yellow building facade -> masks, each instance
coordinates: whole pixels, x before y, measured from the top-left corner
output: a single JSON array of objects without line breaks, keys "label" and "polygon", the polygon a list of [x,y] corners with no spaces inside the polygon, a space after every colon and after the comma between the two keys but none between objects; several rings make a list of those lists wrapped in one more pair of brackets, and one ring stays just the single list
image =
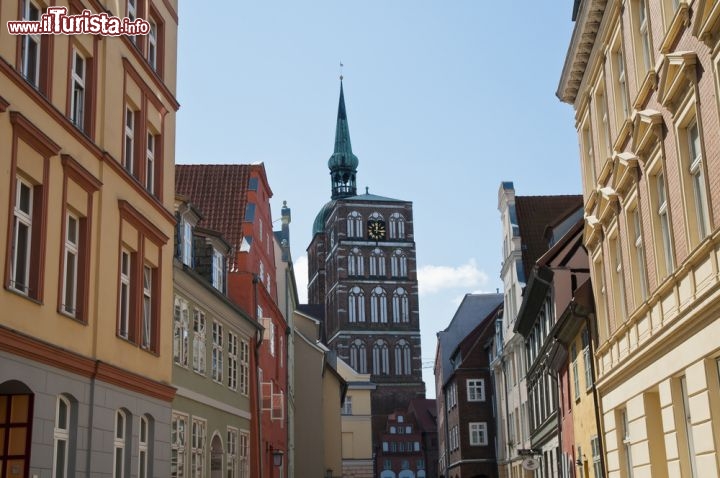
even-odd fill
[{"label": "yellow building facade", "polygon": [[[168,476],[172,356],[172,293],[175,113],[179,106],[176,100],[177,1],[142,0],[74,0],[57,2],[2,0],[0,4],[0,204],[0,248],[4,286],[0,293],[0,438],[11,445],[0,452],[0,476],[88,476],[101,473],[129,476]],[[38,20],[52,6],[66,6],[68,14],[89,13],[148,20],[149,34],[132,36],[68,35],[9,35],[8,20]]]},{"label": "yellow building facade", "polygon": [[574,106],[580,147],[586,222],[583,240],[590,256],[598,330],[595,358],[607,477],[715,477],[719,475],[720,409],[719,371],[720,295],[720,111],[718,102],[720,83],[720,2],[705,0],[632,0],[618,1],[576,0],[573,15],[575,26],[557,94],[560,99]]},{"label": "yellow building facade", "polygon": [[376,387],[370,380],[370,374],[360,374],[342,360],[338,360],[337,367],[338,372],[346,382],[348,387],[343,405],[341,417],[342,443],[342,476],[350,478],[369,478],[373,476],[373,461],[371,415],[371,393]]}]

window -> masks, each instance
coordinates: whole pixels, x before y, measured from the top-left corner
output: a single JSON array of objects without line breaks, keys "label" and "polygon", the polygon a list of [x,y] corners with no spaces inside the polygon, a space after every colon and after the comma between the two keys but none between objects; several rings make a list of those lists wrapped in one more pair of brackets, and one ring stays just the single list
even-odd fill
[{"label": "window", "polygon": [[358,248],[353,248],[348,255],[348,276],[364,276],[364,262],[362,254]]},{"label": "window", "polygon": [[186,474],[185,470],[187,449],[186,445],[187,435],[187,417],[173,412],[171,427],[171,478],[186,478]]},{"label": "window", "polygon": [[661,276],[663,277],[671,273],[674,268],[674,262],[672,250],[672,245],[669,214],[667,200],[664,174],[661,172],[655,176],[656,215],[659,225],[661,238],[662,256],[664,260],[657,261],[661,267]]},{"label": "window", "polygon": [[467,387],[467,400],[470,402],[485,401],[485,392],[484,379],[468,379],[466,383]]},{"label": "window", "polygon": [[347,238],[363,238],[363,225],[362,216],[356,211],[352,211],[347,217]]},{"label": "window", "polygon": [[592,357],[590,351],[590,339],[589,332],[588,328],[585,328],[582,333],[581,338],[582,338],[583,356],[583,364],[585,372],[585,378],[586,390],[591,390],[593,383],[592,362]]},{"label": "window", "polygon": [[399,213],[394,213],[390,215],[389,222],[389,239],[405,239],[405,220],[403,216]]},{"label": "window", "polygon": [[648,291],[645,254],[644,249],[640,211],[637,205],[629,214],[630,218],[629,225],[629,236],[632,240],[631,247],[632,252],[633,280],[635,295],[636,299],[635,304],[636,308],[647,299]]},{"label": "window", "polygon": [[149,132],[148,131],[147,138],[146,165],[145,170],[146,189],[152,194],[154,193],[155,169],[155,150],[156,136]]},{"label": "window", "polygon": [[350,323],[359,322],[365,322],[365,303],[363,290],[356,286],[350,290],[348,297],[348,319]]},{"label": "window", "polygon": [[17,178],[16,183],[16,194],[14,212],[12,255],[12,264],[10,285],[13,289],[26,295],[32,295],[30,288],[30,268],[31,258],[30,254],[33,237],[33,187],[23,179]]},{"label": "window", "polygon": [[613,83],[613,88],[615,92],[615,108],[617,112],[617,124],[621,125],[626,119],[630,118],[631,111],[628,93],[627,79],[625,67],[625,61],[622,42],[620,36],[620,32],[618,29],[618,34],[613,48],[612,55]]},{"label": "window", "polygon": [[[38,34],[32,34],[21,36],[21,72],[25,79],[36,88],[40,88],[40,69],[41,47],[41,36]],[[23,0],[22,5],[22,21],[39,21],[41,13],[39,8],[32,0]]]},{"label": "window", "polygon": [[406,323],[409,322],[409,300],[408,295],[404,288],[400,287],[394,291],[392,304],[393,310],[393,321]]},{"label": "window", "polygon": [[600,126],[597,131],[598,135],[598,143],[605,147],[604,156],[599,159],[602,161],[611,157],[613,152],[611,131],[605,94],[606,87],[604,81],[601,81],[595,89],[594,103],[596,110],[596,124]]},{"label": "window", "polygon": [[602,470],[600,448],[599,440],[597,436],[591,437],[591,445],[593,465],[594,476],[599,478],[602,477]]},{"label": "window", "polygon": [[213,322],[212,327],[212,364],[211,375],[213,380],[222,384],[223,378],[223,327],[221,323]]},{"label": "window", "polygon": [[687,180],[692,186],[687,188],[692,190],[692,198],[689,198],[695,213],[695,227],[691,227],[691,238],[695,244],[703,240],[710,232],[710,222],[704,170],[701,137],[697,120],[693,118],[690,123],[686,126],[684,130],[687,147],[686,159],[685,171]]},{"label": "window", "polygon": [[78,268],[79,234],[79,219],[71,213],[66,214],[65,232],[63,285],[61,311],[75,318],[77,310]]},{"label": "window", "polygon": [[625,469],[626,478],[633,478],[632,446],[631,442],[630,431],[627,416],[627,411],[623,409],[619,411],[620,419],[618,428],[620,436],[620,442],[622,443],[621,460]]},{"label": "window", "polygon": [[248,180],[248,190],[251,191],[257,191],[258,189],[258,178],[256,177],[250,177]]},{"label": "window", "polygon": [[252,222],[254,221],[256,205],[253,203],[247,203],[245,211],[244,221],[247,222]]},{"label": "window", "polygon": [[384,277],[386,273],[385,268],[385,258],[384,254],[382,250],[377,248],[371,252],[370,257],[370,276],[377,277],[381,276]]},{"label": "window", "polygon": [[225,258],[221,251],[213,250],[213,257],[212,261],[213,271],[212,283],[215,288],[223,293],[224,291]]},{"label": "window", "polygon": [[378,375],[389,375],[389,351],[387,343],[381,339],[376,341],[373,347],[373,374]]},{"label": "window", "polygon": [[363,374],[367,373],[367,354],[365,345],[360,339],[356,339],[350,346],[350,364],[353,369],[359,373]]},{"label": "window", "polygon": [[126,455],[125,451],[126,443],[126,438],[128,434],[129,423],[127,414],[122,410],[117,410],[115,414],[114,454],[113,478],[123,478],[127,476],[126,463]]},{"label": "window", "polygon": [[595,162],[593,142],[590,126],[590,118],[588,114],[582,127],[581,136],[582,160],[584,179],[584,187],[585,191],[594,191],[596,182]]},{"label": "window", "polygon": [[579,381],[578,364],[577,349],[575,344],[573,343],[570,350],[570,355],[572,362],[574,392],[575,401],[580,400],[580,390]]},{"label": "window", "polygon": [[380,287],[376,287],[371,294],[370,302],[371,322],[376,323],[378,322],[383,323],[387,323],[387,296],[384,290]]},{"label": "window", "polygon": [[191,428],[191,452],[190,478],[203,478],[204,476],[205,449],[206,435],[206,422],[202,419],[194,418],[193,416]]},{"label": "window", "polygon": [[[127,0],[127,16],[130,22],[134,22],[138,18],[137,0]],[[133,43],[137,43],[137,36],[130,36],[128,37]]]},{"label": "window", "polygon": [[152,340],[152,310],[153,306],[152,299],[152,282],[153,270],[148,266],[143,266],[143,305],[142,328],[142,340],[141,344],[142,348],[148,349],[151,348]]},{"label": "window", "polygon": [[194,312],[193,337],[193,370],[201,374],[205,375],[206,353],[206,321],[204,312],[196,309]]},{"label": "window", "polygon": [[136,113],[128,106],[126,106],[125,115],[124,143],[123,166],[130,174],[135,174],[134,165],[134,146],[135,119]]},{"label": "window", "polygon": [[158,71],[158,54],[157,56],[158,48],[158,25],[154,19],[150,19],[150,30],[148,34],[148,47],[147,56],[148,62],[153,70]]},{"label": "window", "polygon": [[275,354],[276,329],[275,325],[272,319],[267,319],[267,329],[269,344],[269,350],[270,353],[274,358]]},{"label": "window", "polygon": [[246,433],[240,433],[239,438],[239,450],[238,448],[239,456],[239,478],[249,478],[249,455],[248,451],[249,437]]},{"label": "window", "polygon": [[227,428],[227,478],[237,478],[238,460],[238,433],[236,429]]},{"label": "window", "polygon": [[395,346],[395,371],[396,375],[409,375],[412,373],[411,362],[411,351],[409,343],[406,340],[400,339]]},{"label": "window", "polygon": [[391,257],[391,276],[396,277],[407,277],[407,258],[403,252],[399,249],[396,249]]},{"label": "window", "polygon": [[152,458],[150,455],[150,444],[152,433],[151,427],[152,423],[147,416],[142,416],[140,419],[140,431],[138,439],[138,461],[139,467],[138,478],[148,478],[151,474]]},{"label": "window", "polygon": [[130,252],[122,249],[120,263],[120,303],[119,308],[118,335],[126,339],[130,338],[129,337],[130,307],[131,283],[130,273],[131,269],[131,256]]},{"label": "window", "polygon": [[189,314],[188,302],[183,299],[176,296],[174,300],[174,326],[173,343],[174,363],[187,368],[188,362],[188,344]]},{"label": "window", "polygon": [[85,127],[85,94],[86,88],[86,59],[77,49],[73,48],[72,55],[71,87],[70,96],[70,121],[83,131]]},{"label": "window", "polygon": [[240,357],[239,355],[240,363],[240,393],[247,396],[249,392],[249,379],[250,381],[249,372],[249,343],[245,340],[240,340]]},{"label": "window", "polygon": [[182,221],[183,238],[182,249],[182,262],[189,267],[193,266],[192,262],[193,254],[193,240],[192,225],[187,219],[183,218]]},{"label": "window", "polygon": [[622,250],[619,239],[619,234],[616,234],[610,241],[610,252],[613,260],[612,267],[613,286],[614,290],[613,297],[615,317],[615,322],[618,327],[627,319],[627,314],[625,290],[625,283],[622,262]]},{"label": "window", "polygon": [[56,406],[56,415],[54,431],[54,455],[53,478],[64,478],[68,477],[68,465],[70,442],[71,410],[71,402],[65,397],[61,395],[57,397]]},{"label": "window", "polygon": [[650,38],[649,18],[646,2],[646,0],[640,0],[637,2],[638,20],[638,28],[642,52],[642,64],[646,73],[652,66],[652,56]]},{"label": "window", "polygon": [[228,332],[228,387],[232,390],[237,390],[238,362],[238,336],[232,332]]},{"label": "window", "polygon": [[683,451],[687,454],[687,460],[689,461],[690,473],[691,478],[695,478],[699,475],[697,473],[698,467],[694,443],[692,419],[686,377],[684,376],[680,378],[680,386],[682,397],[682,406],[684,433]]},{"label": "window", "polygon": [[346,395],[341,411],[342,415],[352,415],[352,396]]}]

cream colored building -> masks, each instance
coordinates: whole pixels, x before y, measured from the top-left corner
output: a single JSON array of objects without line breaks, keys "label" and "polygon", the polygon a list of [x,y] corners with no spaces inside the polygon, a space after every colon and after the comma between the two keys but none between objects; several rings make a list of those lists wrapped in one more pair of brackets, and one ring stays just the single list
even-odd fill
[{"label": "cream colored building", "polygon": [[632,0],[620,1],[576,0],[573,15],[575,26],[557,94],[560,99],[574,106],[580,147],[586,220],[584,242],[590,255],[598,328],[595,358],[608,477],[718,477],[720,466],[717,450],[720,439],[720,389],[718,368],[720,353],[720,275],[720,108],[720,2],[707,0]]},{"label": "cream colored building", "polygon": [[370,374],[360,374],[342,360],[338,359],[337,370],[346,382],[348,387],[343,405],[341,417],[342,443],[342,476],[350,478],[369,478],[373,476],[373,460],[371,422],[371,393],[376,387],[370,380]]},{"label": "cream colored building", "polygon": [[[0,402],[3,412],[0,427],[0,477],[55,476],[169,476],[170,403],[176,390],[171,386],[172,342],[174,159],[176,95],[177,0],[70,1],[0,0],[0,212],[0,244],[3,286],[0,292]],[[123,17],[143,17],[151,23],[151,35],[104,37],[93,35],[9,35],[7,20],[36,20],[49,5],[68,7],[70,13],[80,13],[82,9]]]}]

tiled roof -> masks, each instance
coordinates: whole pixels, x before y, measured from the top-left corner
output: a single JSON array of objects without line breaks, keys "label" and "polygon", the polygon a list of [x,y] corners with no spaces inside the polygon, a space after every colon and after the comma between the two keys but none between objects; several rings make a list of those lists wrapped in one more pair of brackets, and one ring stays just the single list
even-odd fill
[{"label": "tiled roof", "polygon": [[555,225],[568,216],[583,206],[582,195],[558,195],[556,196],[516,196],[515,201],[519,228],[522,241],[522,254],[525,277],[528,277],[536,260],[538,259],[548,250],[549,246],[545,233],[547,226]]},{"label": "tiled roof", "polygon": [[324,305],[320,304],[299,304],[296,306],[296,310],[301,313],[314,319],[324,322],[325,314],[325,309]]},{"label": "tiled roof", "polygon": [[437,417],[436,400],[434,399],[416,398],[411,400],[408,411],[413,412],[416,419],[417,424],[421,431],[428,432],[437,432],[436,415]]},{"label": "tiled roof", "polygon": [[254,165],[240,164],[206,165],[187,165],[177,164],[175,168],[175,180],[176,192],[185,196],[203,214],[202,226],[219,232],[234,247],[239,247],[243,236],[242,229],[247,195],[248,179]]}]

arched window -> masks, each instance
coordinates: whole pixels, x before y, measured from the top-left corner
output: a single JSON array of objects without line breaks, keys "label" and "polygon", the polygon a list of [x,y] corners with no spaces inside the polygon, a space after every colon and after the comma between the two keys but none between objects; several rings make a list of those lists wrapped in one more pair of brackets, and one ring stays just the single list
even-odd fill
[{"label": "arched window", "polygon": [[378,322],[383,323],[387,323],[387,295],[384,289],[378,286],[372,291],[370,300],[371,314],[371,322],[376,323]]},{"label": "arched window", "polygon": [[347,219],[347,238],[359,238],[363,237],[362,216],[357,211],[353,211],[348,214]]},{"label": "arched window", "polygon": [[409,343],[406,340],[400,339],[395,346],[395,371],[396,375],[409,375],[412,373],[411,364],[411,351]]},{"label": "arched window", "polygon": [[371,252],[370,257],[370,276],[385,276],[385,257],[384,253],[381,249],[377,248]]},{"label": "arched window", "polygon": [[153,476],[152,468],[153,462],[153,452],[152,448],[154,432],[153,427],[154,422],[152,416],[146,414],[140,417],[140,425],[138,445],[139,452],[138,457],[139,469],[138,478],[147,478]]},{"label": "arched window", "polygon": [[365,310],[364,293],[359,287],[355,286],[350,291],[348,295],[348,319],[350,323],[359,322],[365,322]]},{"label": "arched window", "polygon": [[378,339],[373,346],[373,374],[378,375],[389,375],[389,351],[387,343],[384,340]]},{"label": "arched window", "polygon": [[400,249],[396,249],[391,257],[391,276],[396,277],[407,277],[407,258],[404,253]]},{"label": "arched window", "polygon": [[353,248],[348,255],[348,276],[364,276],[364,262],[362,254],[358,248]]},{"label": "arched window", "polygon": [[350,346],[350,365],[356,372],[364,374],[367,373],[367,353],[366,348],[364,342],[357,338]]},{"label": "arched window", "polygon": [[115,414],[114,454],[113,478],[124,478],[126,475],[126,471],[129,467],[129,462],[130,454],[126,452],[127,439],[131,434],[131,417],[129,413],[122,409],[118,409]]},{"label": "arched window", "polygon": [[72,471],[72,467],[70,467],[68,462],[74,457],[74,453],[71,453],[71,422],[73,409],[71,400],[66,395],[58,395],[56,405],[56,417],[54,431],[54,453],[53,478],[65,478],[69,476],[69,470]]},{"label": "arched window", "polygon": [[404,288],[400,287],[394,291],[392,300],[393,314],[393,321],[397,323],[402,322],[406,323],[409,322],[409,300],[407,292]]},{"label": "arched window", "polygon": [[405,239],[405,219],[401,214],[396,212],[390,215],[389,222],[389,239]]}]

